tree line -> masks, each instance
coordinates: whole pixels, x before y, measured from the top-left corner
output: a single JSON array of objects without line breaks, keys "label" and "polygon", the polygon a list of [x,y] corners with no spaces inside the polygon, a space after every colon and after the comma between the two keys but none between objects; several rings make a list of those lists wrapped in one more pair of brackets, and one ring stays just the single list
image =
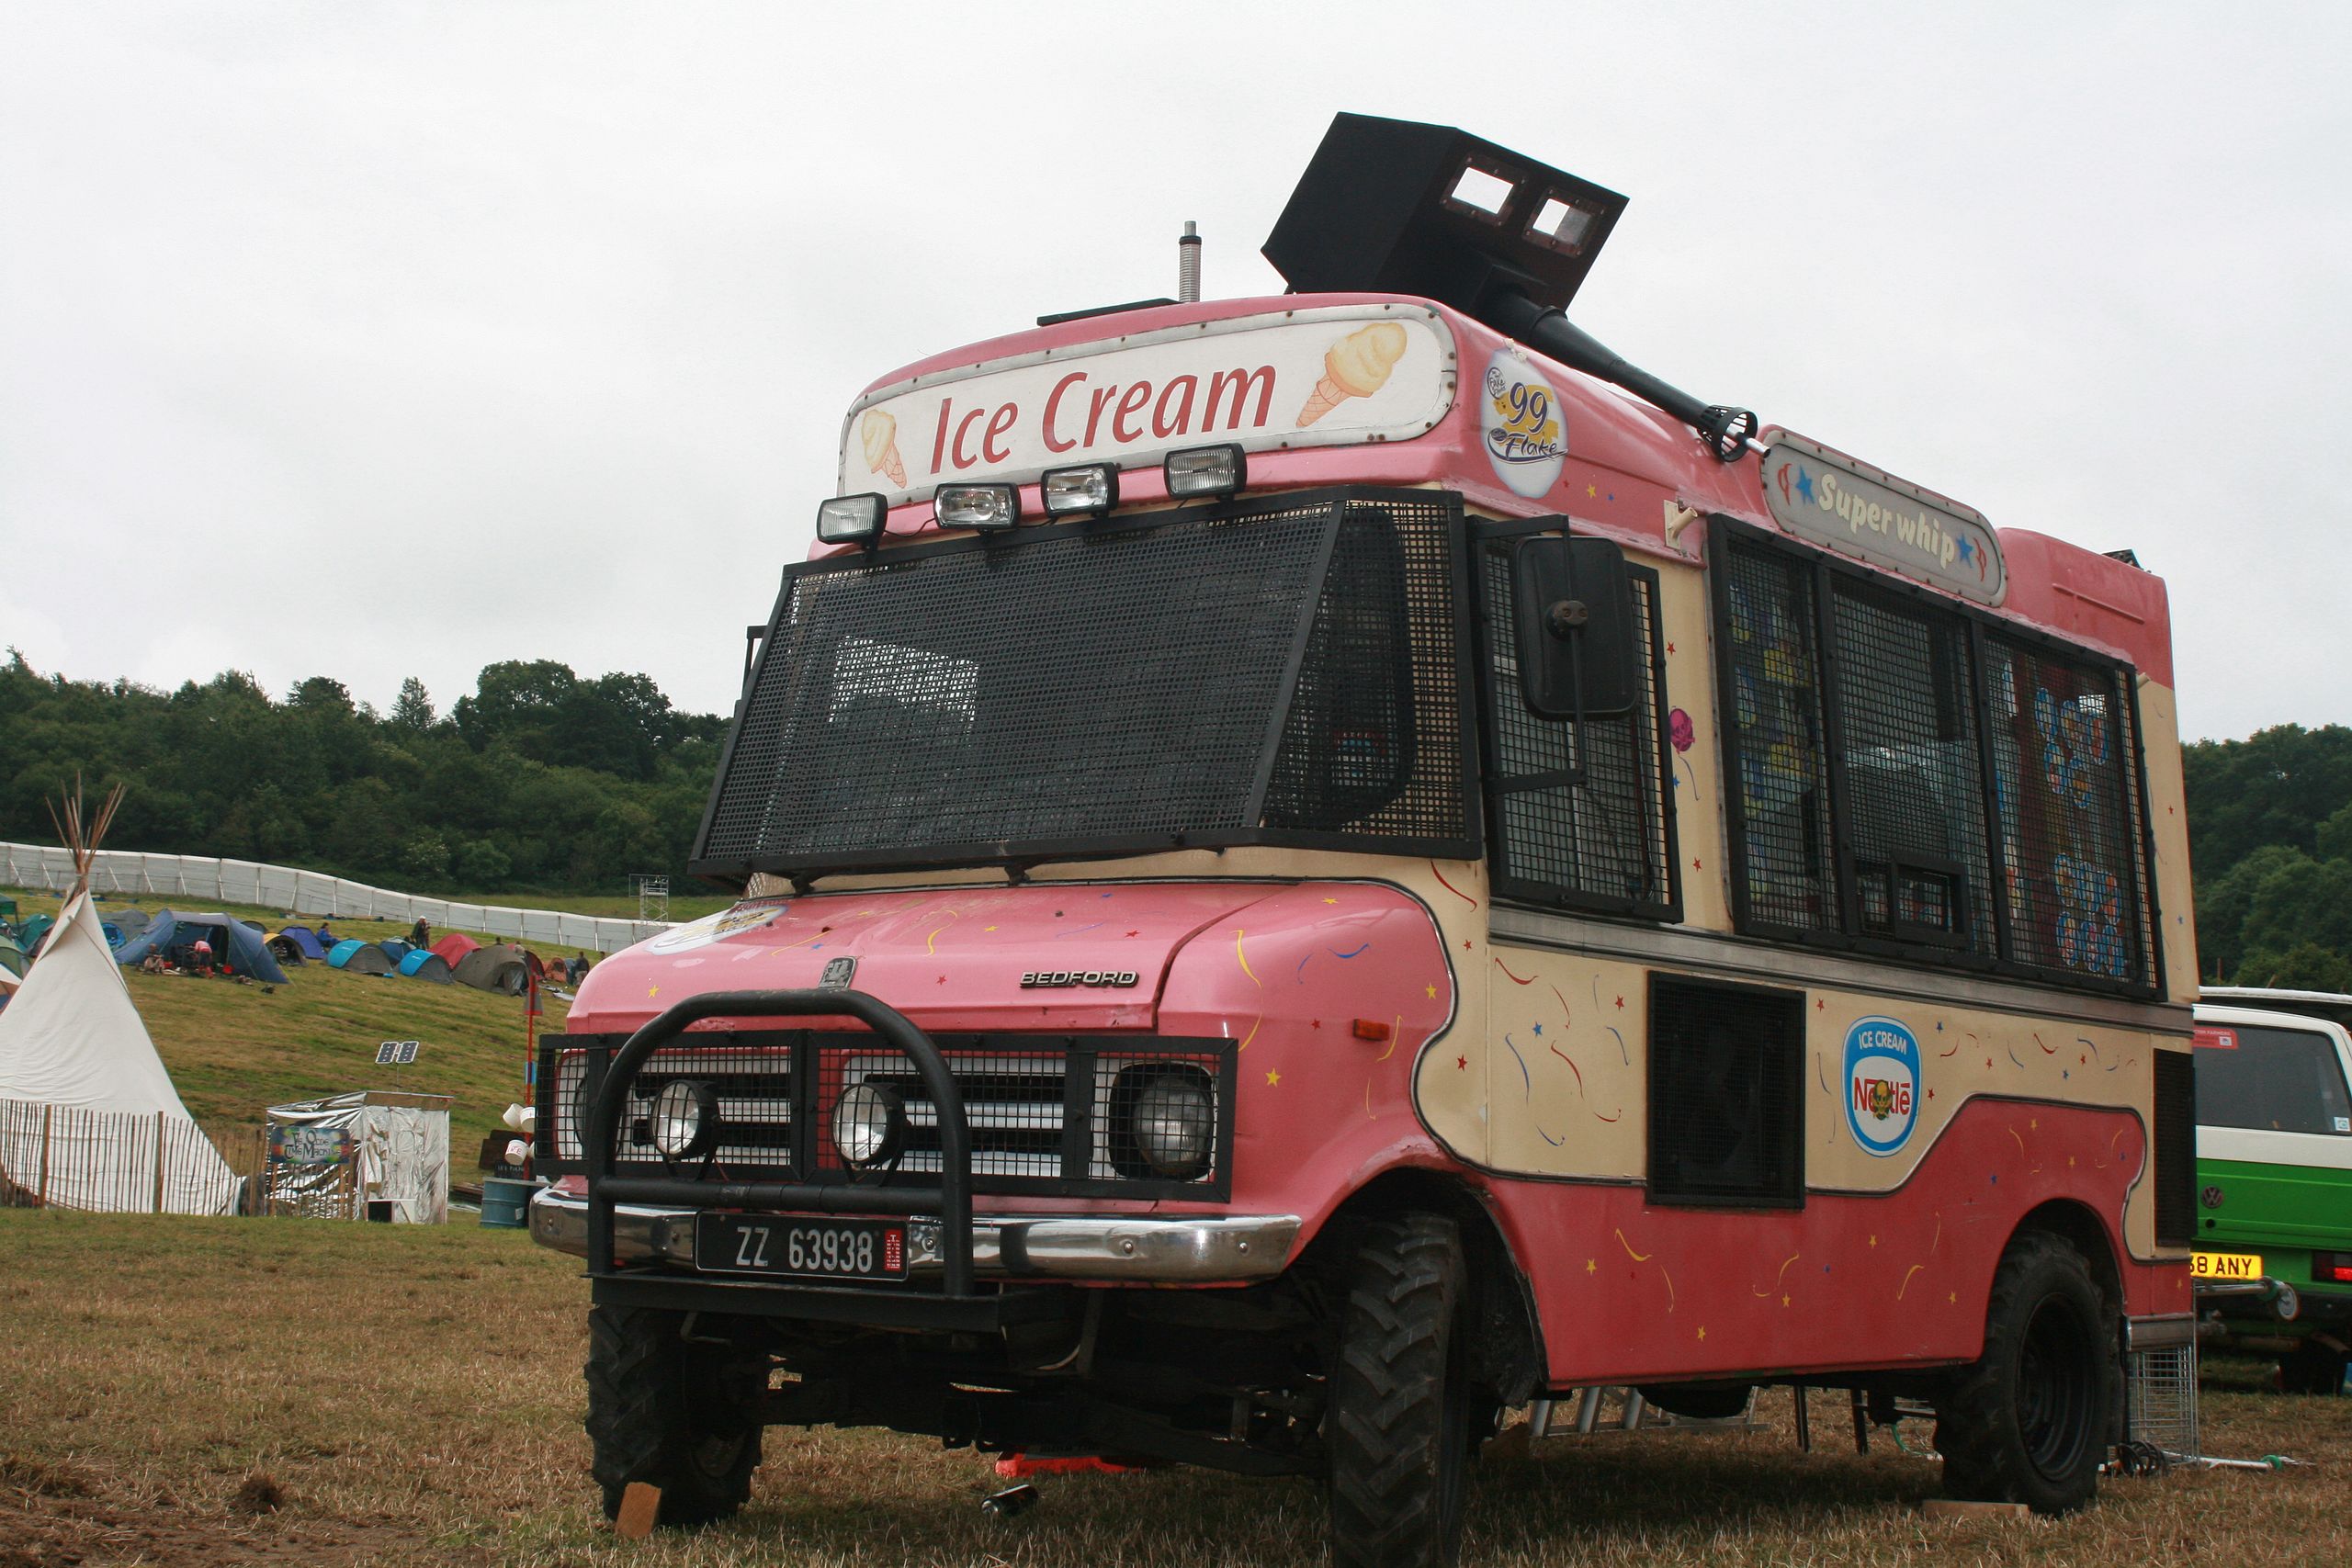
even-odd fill
[{"label": "tree line", "polygon": [[277,698],[235,671],[167,692],[126,682],[85,682],[39,674],[13,648],[0,669],[0,837],[40,843],[55,840],[46,804],[72,778],[130,786],[108,841],[111,847],[287,863],[416,892],[448,895],[550,891],[623,892],[632,873],[684,874],[725,732],[721,717],[680,712],[644,674],[582,676],[557,660],[505,661],[483,668],[475,691],[438,714],[420,680],[407,679],[389,714],[355,701],[339,681],[313,675]]},{"label": "tree line", "polygon": [[[406,680],[389,714],[355,701],[338,681],[315,675],[276,698],[235,671],[167,693],[125,682],[84,683],[36,673],[13,649],[0,670],[0,837],[40,842],[54,839],[45,803],[72,777],[130,786],[110,841],[117,847],[288,863],[423,893],[620,892],[631,873],[683,874],[717,765],[725,720],[678,711],[644,674],[579,675],[557,660],[505,661],[484,667],[474,691],[438,715],[419,680]],[[2352,992],[2352,728],[2287,725],[2240,740],[2195,742],[2183,749],[2201,974],[2208,979]]]},{"label": "tree line", "polygon": [[2206,980],[2352,993],[2352,728],[2286,725],[2259,732],[2242,741],[2199,741],[2183,749],[2200,968]]}]

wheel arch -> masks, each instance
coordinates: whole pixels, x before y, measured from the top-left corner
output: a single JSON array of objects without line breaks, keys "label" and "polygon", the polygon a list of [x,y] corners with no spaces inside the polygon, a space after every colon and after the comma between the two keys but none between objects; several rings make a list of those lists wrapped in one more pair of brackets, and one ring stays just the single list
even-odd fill
[{"label": "wheel arch", "polygon": [[1540,1393],[1549,1365],[1530,1277],[1521,1265],[1488,1203],[1473,1185],[1448,1174],[1422,1168],[1398,1168],[1385,1172],[1355,1190],[1332,1212],[1306,1250],[1306,1259],[1318,1260],[1343,1247],[1353,1220],[1389,1217],[1407,1213],[1433,1213],[1453,1220],[1460,1230],[1468,1284],[1478,1377],[1509,1406]]},{"label": "wheel arch", "polygon": [[2110,1316],[2120,1321],[2124,1313],[2123,1282],[2115,1240],[2103,1220],[2088,1206],[2075,1200],[2054,1199],[2042,1203],[2022,1216],[2010,1240],[2028,1234],[2047,1235],[2066,1243],[2082,1256],[2089,1267]]}]

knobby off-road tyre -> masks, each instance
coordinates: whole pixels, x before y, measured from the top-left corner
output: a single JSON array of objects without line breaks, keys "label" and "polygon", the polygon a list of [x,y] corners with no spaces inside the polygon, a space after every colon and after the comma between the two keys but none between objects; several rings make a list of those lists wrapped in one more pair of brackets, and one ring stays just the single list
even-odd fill
[{"label": "knobby off-road tyre", "polygon": [[2014,1240],[1996,1271],[1990,1297],[1984,1349],[1980,1360],[1956,1373],[1937,1405],[1936,1446],[1944,1458],[1944,1489],[1956,1498],[2025,1504],[2038,1514],[2059,1515],[2077,1510],[2092,1501],[2120,1379],[2115,1328],[2086,1260],[2071,1247],[2052,1235],[2027,1234]]},{"label": "knobby off-road tyre", "polygon": [[683,1314],[649,1309],[598,1305],[591,1310],[587,1430],[593,1447],[593,1472],[601,1488],[606,1517],[616,1517],[628,1484],[645,1482],[662,1489],[658,1521],[667,1527],[694,1528],[729,1517],[748,1500],[751,1477],[760,1460],[761,1441],[748,1369],[729,1359],[726,1347],[688,1342],[681,1337]]},{"label": "knobby off-road tyre", "polygon": [[1458,1557],[1466,1472],[1474,1446],[1463,1306],[1464,1271],[1459,1234],[1452,1220],[1419,1214],[1362,1224],[1342,1271],[1337,1354],[1325,1422],[1332,1553],[1337,1568],[1451,1568]]}]

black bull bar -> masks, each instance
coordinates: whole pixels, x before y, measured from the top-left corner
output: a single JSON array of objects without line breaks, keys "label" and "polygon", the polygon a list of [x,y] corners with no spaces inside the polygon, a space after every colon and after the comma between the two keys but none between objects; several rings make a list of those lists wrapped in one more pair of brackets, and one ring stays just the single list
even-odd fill
[{"label": "black bull bar", "polygon": [[[599,1280],[614,1276],[613,1225],[615,1204],[629,1202],[696,1208],[731,1208],[886,1215],[934,1215],[940,1220],[944,1295],[969,1299],[973,1293],[970,1132],[960,1090],[935,1043],[903,1014],[873,996],[852,989],[803,989],[711,992],[676,1003],[634,1032],[609,1064],[591,1102],[582,1133],[582,1162],[587,1183],[587,1272]],[[941,1148],[940,1178],[935,1188],[796,1182],[724,1183],[614,1175],[614,1153],[625,1089],[653,1054],[701,1020],[715,1018],[845,1017],[855,1019],[911,1060],[936,1108]]]}]

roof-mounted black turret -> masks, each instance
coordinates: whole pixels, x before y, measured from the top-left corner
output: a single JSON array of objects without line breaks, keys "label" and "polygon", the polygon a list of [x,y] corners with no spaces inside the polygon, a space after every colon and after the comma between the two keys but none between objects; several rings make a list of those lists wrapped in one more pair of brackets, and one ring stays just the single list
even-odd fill
[{"label": "roof-mounted black turret", "polygon": [[1567,321],[1565,312],[1625,206],[1624,197],[1452,128],[1343,113],[1337,116],[1262,250],[1294,292],[1396,292],[1432,298],[1569,366],[1623,388],[1698,430],[1720,461],[1735,461],[1748,447],[1759,423],[1752,412],[1702,402],[1626,362]]}]

